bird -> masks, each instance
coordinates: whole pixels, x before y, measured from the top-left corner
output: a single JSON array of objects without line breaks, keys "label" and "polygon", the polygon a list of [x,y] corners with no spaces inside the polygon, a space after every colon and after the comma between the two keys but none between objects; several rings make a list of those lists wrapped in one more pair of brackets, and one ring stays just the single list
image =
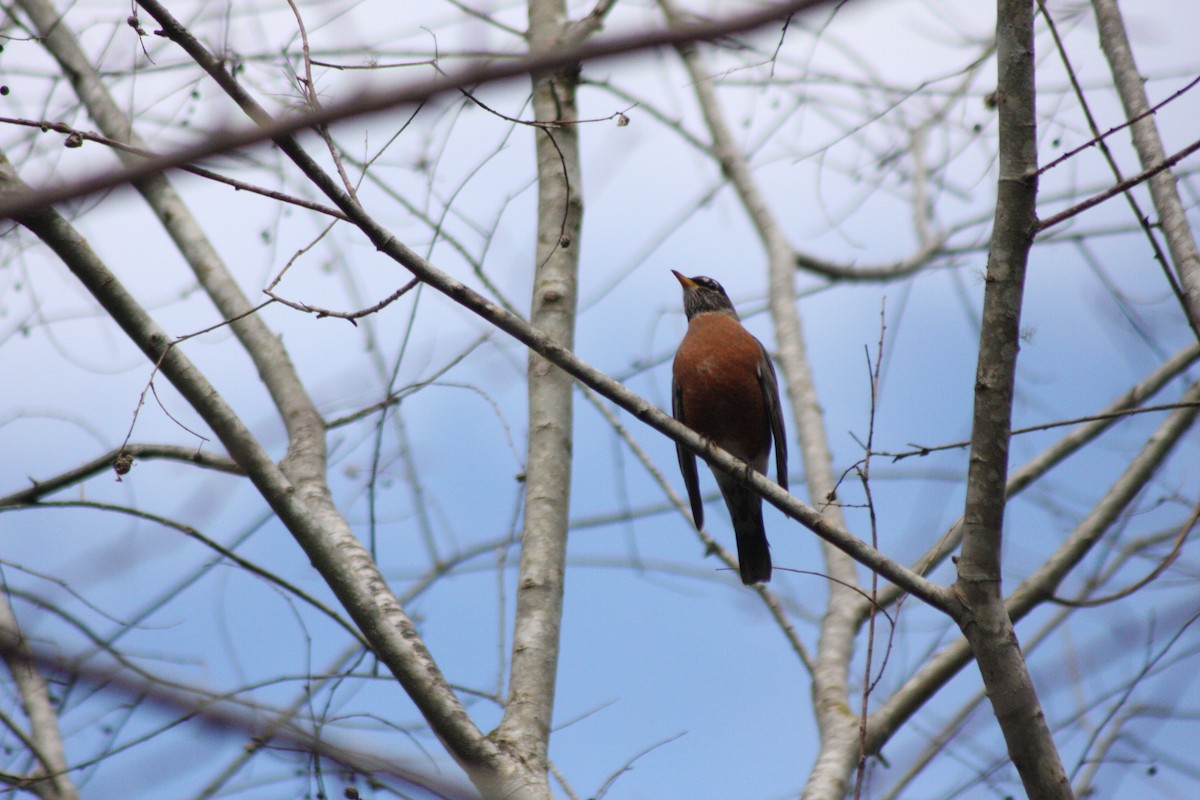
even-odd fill
[{"label": "bird", "polygon": [[[777,482],[787,491],[787,447],[777,377],[769,355],[761,343],[743,327],[732,303],[721,284],[707,276],[688,277],[671,269],[683,289],[683,302],[688,328],[675,357],[672,372],[672,413],[673,417],[765,476],[774,439]],[[762,499],[741,478],[712,470],[728,509],[736,537],[741,581],[747,585],[769,581],[773,568],[762,515]],[[697,530],[703,529],[704,517],[694,453],[676,442],[677,455]]]}]

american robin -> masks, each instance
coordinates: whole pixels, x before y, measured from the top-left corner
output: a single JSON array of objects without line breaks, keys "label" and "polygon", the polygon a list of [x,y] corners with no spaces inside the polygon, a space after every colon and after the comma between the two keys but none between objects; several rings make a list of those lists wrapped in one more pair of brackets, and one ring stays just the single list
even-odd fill
[{"label": "american robin", "polygon": [[[774,437],[778,484],[787,490],[786,442],[776,374],[770,358],[762,344],[741,325],[738,315],[721,284],[706,276],[687,277],[672,269],[683,288],[683,302],[689,327],[673,363],[672,416],[765,476]],[[713,471],[729,511],[736,538],[741,579],[747,585],[770,580],[772,565],[763,520],[761,498],[739,478]],[[677,454],[697,529],[703,528],[703,510],[694,453],[677,444]]]}]

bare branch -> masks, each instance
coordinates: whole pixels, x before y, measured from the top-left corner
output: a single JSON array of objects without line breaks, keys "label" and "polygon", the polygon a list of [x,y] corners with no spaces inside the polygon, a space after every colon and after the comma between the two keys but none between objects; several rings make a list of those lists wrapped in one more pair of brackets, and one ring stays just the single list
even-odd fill
[{"label": "bare branch", "polygon": [[1158,175],[1166,173],[1180,162],[1200,149],[1200,140],[1196,140],[1170,156],[1154,163],[1135,175],[1123,180],[1083,201],[1079,202],[1064,210],[1037,222],[1038,231],[1044,231],[1078,215],[1112,198],[1125,193],[1131,188],[1149,180]]},{"label": "bare branch", "polygon": [[[458,699],[422,643],[413,624],[395,598],[367,552],[336,510],[316,504],[312,488],[293,484],[268,455],[251,432],[209,382],[147,314],[85,242],[52,208],[24,214],[19,220],[50,247],[152,362],[161,361],[161,370],[212,429],[312,560],[382,660],[386,663],[457,757],[468,765],[495,764],[497,749],[469,720]],[[6,158],[0,161],[0,193],[22,190],[21,183]]]},{"label": "bare branch", "polygon": [[986,280],[974,398],[975,402],[963,528],[963,544],[954,591],[962,604],[955,616],[977,661],[1010,756],[1029,795],[1040,798],[1071,798],[1071,790],[1001,595],[1001,542],[1005,507],[1010,431],[1026,267],[1036,228],[1037,165],[1033,4],[1030,0],[999,0],[997,7],[998,82],[996,97],[1000,118],[999,185]]},{"label": "bare branch", "polygon": [[34,484],[29,488],[0,497],[0,509],[34,503],[62,489],[82,482],[98,474],[112,469],[118,457],[124,454],[135,460],[154,460],[159,459],[189,463],[233,475],[245,475],[240,467],[229,457],[206,452],[200,449],[161,444],[129,444],[106,453],[77,467],[50,478],[39,481],[30,480]]},{"label": "bare branch", "polygon": [[[180,170],[209,180],[227,185],[236,190],[253,193],[267,198],[343,220],[347,219],[343,213],[329,206],[229,177],[196,165],[185,164],[178,166]],[[44,131],[52,131],[66,135],[69,141],[91,141],[142,159],[163,159],[164,155],[142,147],[137,147],[97,133],[81,130],[60,121],[34,120],[0,117],[0,124],[5,124],[37,128]]]},{"label": "bare branch", "polygon": [[7,596],[7,590],[0,593],[0,653],[17,689],[24,712],[30,726],[29,732],[25,732],[13,721],[9,721],[8,727],[23,740],[24,744],[41,764],[32,774],[23,777],[22,783],[45,800],[78,800],[79,795],[70,775],[56,709],[52,701],[47,682],[31,645],[21,630]]},{"label": "bare branch", "polygon": [[[1120,11],[1115,0],[1092,0],[1096,12],[1102,48],[1107,58],[1127,116],[1132,122],[1133,142],[1144,170],[1178,160],[1174,158],[1168,159],[1147,97],[1143,80],[1134,59]],[[1200,338],[1200,254],[1176,186],[1176,180],[1167,167],[1148,176],[1151,195],[1183,293],[1183,306],[1195,334]],[[1195,142],[1191,149],[1200,148],[1200,142]]]},{"label": "bare branch", "polygon": [[[1128,410],[1138,403],[1160,391],[1200,357],[1200,343],[1193,343],[1162,364],[1141,382],[1115,400],[1089,421],[1083,423],[1011,474],[1005,490],[1010,500],[1067,458],[1104,433]],[[923,575],[942,562],[958,547],[962,534],[962,517],[952,524],[935,545],[914,564],[913,570]],[[885,587],[881,593],[880,602],[887,606],[901,597],[898,587]]]},{"label": "bare branch", "polygon": [[[497,734],[532,772],[530,783],[522,789],[531,797],[551,797],[547,777],[549,744],[559,664],[571,488],[574,408],[572,379],[536,351],[528,353],[527,384],[529,415],[521,554],[519,562],[508,699]],[[537,169],[537,232],[530,318],[530,325],[567,352],[574,348],[583,216],[582,178],[578,125],[544,126],[541,122],[577,120],[577,70],[569,69],[533,73],[533,112],[539,123],[534,134]],[[566,0],[530,0],[528,7],[528,37],[531,54],[553,50],[567,32]]]},{"label": "bare branch", "polygon": [[1180,528],[1171,551],[1158,563],[1150,573],[1129,586],[1109,595],[1076,600],[1070,600],[1055,596],[1050,600],[1056,604],[1075,608],[1105,605],[1130,596],[1158,578],[1174,563],[1181,553],[1185,542],[1192,529],[1200,518],[1200,505],[1198,505],[1184,525]]},{"label": "bare branch", "polygon": [[[1140,493],[1167,457],[1181,443],[1184,433],[1194,424],[1198,413],[1196,406],[1188,405],[1177,410],[1160,425],[1141,450],[1093,509],[1043,565],[1020,584],[1004,602],[1005,612],[1014,624],[1051,599],[1061,581],[1102,538],[1132,501]],[[903,721],[913,714],[939,688],[971,661],[973,648],[967,639],[960,639],[929,658],[906,682],[873,713],[869,752],[878,752]],[[1200,385],[1194,385],[1187,394],[1188,401],[1200,399]]]},{"label": "bare branch", "polygon": [[[83,180],[69,186],[39,188],[36,193],[7,197],[0,205],[0,219],[13,218],[37,206],[50,205],[137,181],[148,176],[202,160],[213,155],[288,136],[318,125],[425,101],[433,97],[465,87],[509,80],[530,74],[682,42],[701,41],[717,36],[753,30],[805,10],[827,4],[832,0],[789,0],[783,4],[712,22],[691,22],[679,29],[622,35],[610,41],[588,44],[499,63],[491,63],[470,67],[452,76],[388,90],[364,93],[353,100],[273,121],[253,129],[208,138],[203,142],[158,159],[143,162],[133,167]],[[165,27],[161,34],[171,38],[186,35],[181,25],[169,26],[154,12],[163,10],[157,3],[142,3],[143,7]]]},{"label": "bare branch", "polygon": [[[26,640],[22,648],[31,662],[42,670],[149,701],[163,710],[189,718],[198,718],[219,729],[232,731],[253,741],[270,741],[325,758],[352,771],[395,781],[409,787],[423,787],[439,793],[444,797],[465,800],[478,796],[460,783],[428,774],[426,770],[397,764],[395,754],[379,755],[364,752],[331,741],[328,733],[308,731],[293,721],[277,710],[223,695],[189,688],[145,674],[133,673],[123,668],[97,664],[95,660],[60,655]],[[21,651],[9,637],[0,636],[0,655],[7,659]]]}]

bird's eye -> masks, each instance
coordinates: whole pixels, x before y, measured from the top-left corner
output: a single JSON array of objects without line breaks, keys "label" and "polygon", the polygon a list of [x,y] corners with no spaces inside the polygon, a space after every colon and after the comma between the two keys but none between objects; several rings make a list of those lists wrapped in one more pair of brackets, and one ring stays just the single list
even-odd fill
[{"label": "bird's eye", "polygon": [[722,291],[721,285],[713,279],[705,276],[701,276],[696,279],[696,283],[705,288],[706,289],[717,291]]}]

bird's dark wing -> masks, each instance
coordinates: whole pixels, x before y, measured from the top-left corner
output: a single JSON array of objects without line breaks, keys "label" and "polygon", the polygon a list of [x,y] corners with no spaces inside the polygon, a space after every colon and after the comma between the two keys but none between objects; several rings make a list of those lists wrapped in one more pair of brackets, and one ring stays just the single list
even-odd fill
[{"label": "bird's dark wing", "polygon": [[[678,461],[691,506],[695,527],[699,530],[703,529],[704,517],[702,500],[699,489],[696,457],[692,452],[677,442],[676,447]],[[684,414],[683,407],[682,392],[677,382],[672,380],[672,414],[675,419],[686,425],[687,421]]]},{"label": "bird's dark wing", "polygon": [[778,484],[786,491],[788,487],[787,460],[787,444],[777,378],[771,359],[765,348],[761,348],[761,356],[758,368],[758,377],[774,442]]}]

